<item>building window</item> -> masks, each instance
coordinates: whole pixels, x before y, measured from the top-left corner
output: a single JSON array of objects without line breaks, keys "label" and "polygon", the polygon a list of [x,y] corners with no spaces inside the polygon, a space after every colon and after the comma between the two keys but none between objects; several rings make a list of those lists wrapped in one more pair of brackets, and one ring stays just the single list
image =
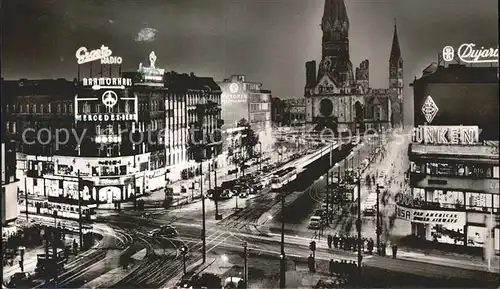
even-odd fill
[{"label": "building window", "polygon": [[112,156],[113,150],[113,149],[112,145],[108,146],[107,145],[106,151],[107,157],[108,157]]},{"label": "building window", "polygon": [[105,132],[109,135],[113,135],[113,126],[112,124],[108,124],[107,127],[107,131]]},{"label": "building window", "polygon": [[58,103],[57,106],[57,110],[56,111],[57,113],[61,113],[61,104]]},{"label": "building window", "polygon": [[498,179],[499,177],[499,166],[494,166],[493,169],[493,178],[494,178]]},{"label": "building window", "polygon": [[471,210],[482,211],[489,211],[492,207],[492,203],[493,199],[491,194],[480,193],[474,192],[466,192],[466,205],[467,209]]}]

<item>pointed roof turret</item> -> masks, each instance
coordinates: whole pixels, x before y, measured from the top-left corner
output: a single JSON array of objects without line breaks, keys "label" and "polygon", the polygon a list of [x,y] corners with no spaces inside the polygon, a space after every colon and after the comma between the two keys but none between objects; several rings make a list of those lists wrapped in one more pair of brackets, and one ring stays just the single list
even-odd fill
[{"label": "pointed roof turret", "polygon": [[401,52],[398,39],[397,30],[396,20],[395,19],[394,28],[394,32],[392,46],[390,56],[390,60],[388,61],[392,62],[403,61],[401,54]]},{"label": "pointed roof turret", "polygon": [[[322,22],[322,26],[321,24],[323,30],[330,28],[340,29],[344,28],[349,29],[349,22],[345,5],[344,0],[325,0],[324,11]],[[331,26],[333,23],[333,27]]]}]

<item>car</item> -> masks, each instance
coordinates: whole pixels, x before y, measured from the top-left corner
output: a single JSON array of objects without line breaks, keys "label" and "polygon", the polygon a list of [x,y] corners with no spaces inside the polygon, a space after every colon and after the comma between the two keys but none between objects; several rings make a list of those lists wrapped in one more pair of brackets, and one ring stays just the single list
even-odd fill
[{"label": "car", "polygon": [[177,284],[178,288],[191,288],[195,287],[197,282],[200,277],[197,273],[193,271],[189,271],[181,277],[181,279]]},{"label": "car", "polygon": [[234,194],[232,190],[230,189],[224,189],[220,195],[220,199],[223,200],[230,199],[232,198]]},{"label": "car", "polygon": [[148,234],[147,233],[148,237],[155,237],[159,235],[160,233],[160,229],[155,229],[151,230]]},{"label": "car", "polygon": [[319,216],[312,216],[310,219],[309,223],[308,228],[313,229],[317,229],[321,228],[322,222],[322,218]]},{"label": "car", "polygon": [[248,196],[248,191],[241,191],[238,195],[239,198],[247,198]]},{"label": "car", "polygon": [[313,214],[313,216],[322,216],[323,212],[323,210],[321,209],[316,209]]},{"label": "car", "polygon": [[262,190],[265,186],[263,182],[261,181],[257,183],[253,186],[254,191],[253,189],[254,194],[255,193],[258,193],[256,192]]},{"label": "car", "polygon": [[29,273],[25,272],[17,272],[12,275],[8,284],[7,283],[8,287],[31,287],[32,283],[30,280],[31,275]]},{"label": "car", "polygon": [[209,189],[206,194],[209,199],[214,199],[215,191],[215,189]]},{"label": "car", "polygon": [[160,234],[163,236],[170,237],[170,238],[179,236],[178,235],[178,232],[174,226],[170,225],[162,225],[160,228]]}]

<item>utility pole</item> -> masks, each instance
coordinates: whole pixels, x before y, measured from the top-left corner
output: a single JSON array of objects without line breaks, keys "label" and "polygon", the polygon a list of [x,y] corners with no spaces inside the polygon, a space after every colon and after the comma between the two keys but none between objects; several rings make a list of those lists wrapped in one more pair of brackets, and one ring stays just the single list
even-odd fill
[{"label": "utility pole", "polygon": [[203,246],[202,250],[203,258],[203,263],[206,263],[206,229],[205,210],[205,197],[203,193],[203,174],[202,169],[203,165],[203,161],[201,161],[200,164],[200,175],[201,179],[200,184],[200,188],[202,203],[202,238]]},{"label": "utility pole", "polygon": [[50,238],[49,231],[49,227],[47,226],[46,225],[44,230],[45,248],[45,253],[44,268],[43,272],[45,276],[45,281],[47,286],[49,285],[50,281],[49,269],[49,265],[51,261],[49,258],[49,242]]},{"label": "utility pole", "polygon": [[53,254],[52,258],[53,268],[52,267],[53,273],[53,278],[55,287],[57,288],[58,278],[57,274],[58,270],[58,260],[59,262],[57,251],[57,247],[58,241],[56,237],[58,236],[57,231],[57,226],[52,233],[53,240],[52,243]]},{"label": "utility pole", "polygon": [[361,184],[360,177],[358,177],[357,180],[358,193],[357,200],[357,219],[356,223],[358,239],[357,245],[358,253],[358,275],[360,279],[362,274],[361,269],[362,256],[361,251]]},{"label": "utility pole", "polygon": [[244,242],[243,246],[244,248],[244,273],[245,289],[249,288],[248,287],[248,253],[247,242]]},{"label": "utility pole", "polygon": [[381,229],[382,229],[380,225],[380,215],[379,206],[380,202],[379,197],[380,192],[379,185],[378,183],[376,186],[376,196],[377,200],[376,207],[376,231],[377,237],[376,241],[377,245],[377,254],[380,255],[380,241]]},{"label": "utility pole", "polygon": [[25,186],[24,190],[25,192],[25,210],[26,218],[26,222],[29,223],[29,218],[28,213],[29,215],[28,208],[28,200],[27,183],[27,170],[26,172],[25,181],[24,179]]},{"label": "utility pole", "polygon": [[326,201],[326,223],[329,224],[330,217],[329,212],[330,194],[330,185],[329,169],[327,170],[326,179],[326,188],[327,186],[326,194],[327,192]]},{"label": "utility pole", "polygon": [[78,181],[78,212],[79,216],[78,220],[79,224],[79,247],[82,252],[83,250],[83,233],[82,214],[82,209],[81,186],[81,182],[80,171],[79,169],[77,173]]},{"label": "utility pole", "polygon": [[284,245],[284,241],[285,219],[285,193],[282,189],[281,195],[282,193],[281,200],[281,220],[282,224],[281,229],[281,241],[280,270],[280,288],[286,288],[286,278],[285,274],[286,268],[286,258]]},{"label": "utility pole", "polygon": [[262,148],[262,144],[259,140],[259,170],[262,174],[262,154],[263,156]]}]

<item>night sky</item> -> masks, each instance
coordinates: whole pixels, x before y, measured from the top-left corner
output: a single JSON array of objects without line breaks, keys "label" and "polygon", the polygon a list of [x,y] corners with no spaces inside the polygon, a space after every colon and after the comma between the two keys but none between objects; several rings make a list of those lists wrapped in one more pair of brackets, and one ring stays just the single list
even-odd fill
[{"label": "night sky", "polygon": [[[77,71],[75,52],[78,47],[85,46],[90,50],[105,44],[113,50],[113,54],[124,58],[123,69],[136,69],[140,61],[147,65],[149,52],[155,50],[157,57],[156,66],[170,70],[223,79],[232,74],[246,74],[248,80],[264,83],[264,87],[272,90],[274,96],[285,98],[302,96],[305,83],[305,61],[321,59],[321,31],[320,26],[324,0],[144,0],[140,1],[74,0],[3,0],[2,44],[2,74],[5,79],[76,77]],[[465,42],[473,42],[484,47],[497,47],[498,31],[498,0],[345,0],[350,21],[350,42],[351,60],[356,67],[364,59],[370,59],[370,85],[375,88],[388,87],[388,62],[393,32],[394,18],[397,18],[398,34],[404,62],[405,94],[411,99],[412,91],[408,84],[431,62],[437,60],[437,54],[446,45],[458,46]],[[405,110],[411,107],[408,101]]]}]

